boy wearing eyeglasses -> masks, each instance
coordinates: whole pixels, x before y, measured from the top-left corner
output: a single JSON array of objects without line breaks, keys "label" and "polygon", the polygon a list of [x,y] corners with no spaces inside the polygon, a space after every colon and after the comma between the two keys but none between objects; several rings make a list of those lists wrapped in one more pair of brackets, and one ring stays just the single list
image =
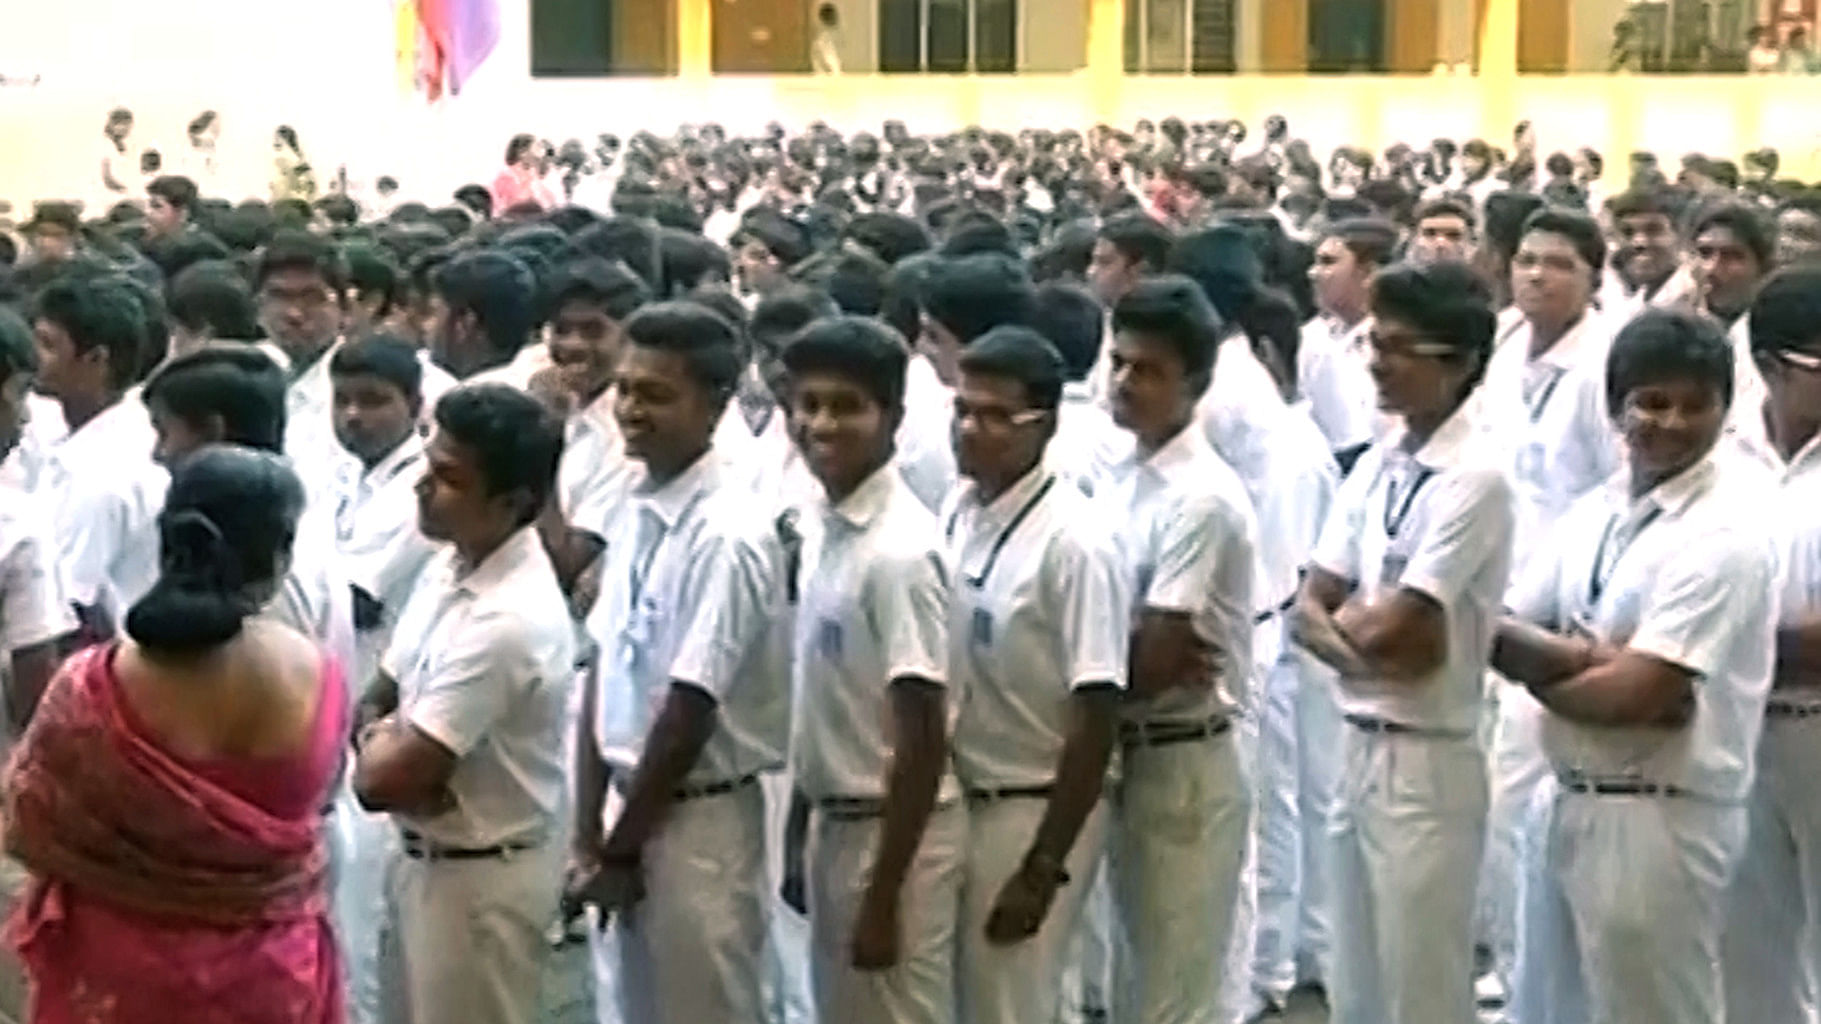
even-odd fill
[{"label": "boy wearing eyeglasses", "polygon": [[1340,784],[1328,824],[1334,963],[1329,992],[1336,1024],[1473,1020],[1472,919],[1488,801],[1485,757],[1477,738],[1492,629],[1509,570],[1515,513],[1512,489],[1496,452],[1476,427],[1474,395],[1492,350],[1495,320],[1485,286],[1463,264],[1397,265],[1378,274],[1372,285],[1371,369],[1382,408],[1402,422],[1367,451],[1338,493],[1307,573],[1292,624],[1293,639],[1336,671],[1343,719]]},{"label": "boy wearing eyeglasses", "polygon": [[1534,800],[1523,859],[1524,882],[1512,1011],[1527,1024],[1603,1021],[1612,1024],[1706,1024],[1723,1018],[1720,960],[1726,884],[1744,850],[1755,751],[1773,669],[1780,576],[1776,543],[1762,520],[1776,498],[1763,469],[1717,450],[1733,393],[1734,353],[1719,326],[1680,312],[1648,311],[1620,330],[1607,361],[1605,398],[1627,451],[1627,467],[1571,508],[1508,596],[1511,613],[1498,624],[1492,665],[1543,703],[1542,747],[1552,772]]},{"label": "boy wearing eyeglasses", "polygon": [[1057,1018],[1065,959],[1104,845],[1109,815],[1100,798],[1116,731],[1126,669],[1125,587],[1112,540],[1093,522],[1089,499],[1047,461],[1065,376],[1062,358],[1044,337],[1027,328],[1004,325],[976,339],[960,356],[952,436],[962,482],[939,515],[956,581],[950,608],[950,676],[967,701],[954,729],[953,756],[969,812],[969,839],[963,873],[958,992],[961,1020],[969,1024],[1008,1024]]}]

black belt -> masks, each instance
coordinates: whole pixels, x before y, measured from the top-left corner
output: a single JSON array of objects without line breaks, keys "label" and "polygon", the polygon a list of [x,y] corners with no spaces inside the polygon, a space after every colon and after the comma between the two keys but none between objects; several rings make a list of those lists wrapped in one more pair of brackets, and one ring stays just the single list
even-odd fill
[{"label": "black belt", "polygon": [[993,803],[1010,799],[1047,798],[1053,795],[1055,788],[1053,784],[1040,785],[968,789],[965,794],[967,800],[971,803]]},{"label": "black belt", "polygon": [[884,808],[884,798],[864,797],[831,796],[818,798],[813,801],[814,806],[823,816],[836,821],[858,821],[882,816]]},{"label": "black belt", "polygon": [[1196,741],[1216,737],[1228,731],[1232,726],[1231,718],[1222,713],[1202,721],[1178,721],[1123,723],[1120,728],[1120,743],[1126,747],[1157,747]]},{"label": "black belt", "polygon": [[1342,719],[1351,726],[1365,733],[1379,735],[1408,736],[1447,739],[1465,739],[1471,736],[1471,732],[1412,726],[1379,717],[1356,714],[1345,714]]},{"label": "black belt", "polygon": [[1772,701],[1766,705],[1766,717],[1773,717],[1797,719],[1821,718],[1821,704],[1797,704],[1779,701]]},{"label": "black belt", "polygon": [[447,847],[432,843],[419,834],[401,830],[402,850],[407,857],[418,860],[467,860],[504,859],[515,853],[538,849],[543,843],[519,842],[509,842],[487,847],[473,848]]},{"label": "black belt", "polygon": [[674,802],[681,802],[733,793],[756,783],[760,774],[755,772],[733,779],[701,784],[683,786],[673,791],[672,798]]},{"label": "black belt", "polygon": [[1256,613],[1253,622],[1255,626],[1263,625],[1275,617],[1287,613],[1295,606],[1298,596],[1294,593],[1275,607]]},{"label": "black belt", "polygon": [[1652,796],[1681,797],[1692,796],[1690,792],[1680,787],[1633,778],[1595,778],[1568,775],[1557,778],[1564,791],[1585,795],[1616,796]]}]

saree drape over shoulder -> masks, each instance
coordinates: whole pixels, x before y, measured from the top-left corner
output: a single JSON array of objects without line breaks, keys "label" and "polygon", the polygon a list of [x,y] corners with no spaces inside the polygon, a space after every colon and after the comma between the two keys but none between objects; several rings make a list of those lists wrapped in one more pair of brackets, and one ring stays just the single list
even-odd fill
[{"label": "saree drape over shoulder", "polygon": [[42,1024],[340,1024],[344,1016],[339,959],[327,913],[326,862],[319,815],[340,759],[348,702],[337,666],[326,667],[321,705],[308,749],[282,758],[183,759],[163,749],[128,706],[114,673],[114,647],[97,647],[73,655],[54,679],[8,767],[3,785],[5,849],[31,871],[34,879],[6,925],[5,938],[23,960],[33,988],[32,1021]]}]

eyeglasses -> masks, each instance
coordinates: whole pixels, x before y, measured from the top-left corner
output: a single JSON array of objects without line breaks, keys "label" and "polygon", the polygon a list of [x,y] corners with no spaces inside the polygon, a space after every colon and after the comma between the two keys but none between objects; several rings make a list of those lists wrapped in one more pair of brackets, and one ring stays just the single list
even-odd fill
[{"label": "eyeglasses", "polygon": [[1028,409],[1015,412],[1001,408],[993,407],[974,408],[958,400],[953,405],[954,421],[959,425],[970,419],[981,429],[991,431],[1006,431],[1038,421],[1046,414],[1046,410]]},{"label": "eyeglasses", "polygon": [[1753,350],[1752,356],[1755,363],[1763,371],[1785,366],[1799,371],[1812,373],[1821,372],[1821,355],[1794,349],[1762,350]]},{"label": "eyeglasses", "polygon": [[1373,352],[1379,356],[1409,358],[1421,357],[1428,358],[1449,358],[1459,353],[1456,347],[1435,341],[1427,336],[1419,334],[1382,334],[1376,330],[1368,331],[1368,342]]}]

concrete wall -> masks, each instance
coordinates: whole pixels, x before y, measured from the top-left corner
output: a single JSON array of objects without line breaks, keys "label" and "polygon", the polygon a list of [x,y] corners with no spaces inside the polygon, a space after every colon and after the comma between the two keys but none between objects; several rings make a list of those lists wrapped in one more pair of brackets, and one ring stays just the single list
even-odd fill
[{"label": "concrete wall", "polygon": [[1630,0],[1574,0],[1570,7],[1570,36],[1568,52],[1568,67],[1571,72],[1603,72],[1607,69],[1613,37],[1613,28],[1624,16]]}]

